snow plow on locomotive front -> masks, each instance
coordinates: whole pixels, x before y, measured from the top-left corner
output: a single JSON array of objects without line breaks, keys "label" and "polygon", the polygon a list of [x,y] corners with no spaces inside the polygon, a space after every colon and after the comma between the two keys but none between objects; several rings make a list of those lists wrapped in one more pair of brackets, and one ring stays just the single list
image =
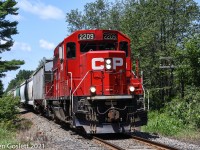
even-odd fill
[{"label": "snow plow on locomotive front", "polygon": [[53,79],[53,95],[50,97],[46,97],[48,106],[57,117],[62,120],[70,123],[74,128],[83,128],[87,134],[96,133],[108,133],[131,132],[136,128],[146,124],[147,122],[147,112],[145,108],[144,95],[144,89],[142,83],[142,79],[134,74],[132,70],[132,65],[130,45],[130,39],[120,32],[111,30],[80,30],[82,31],[77,31],[68,37],[58,45],[54,52]]}]

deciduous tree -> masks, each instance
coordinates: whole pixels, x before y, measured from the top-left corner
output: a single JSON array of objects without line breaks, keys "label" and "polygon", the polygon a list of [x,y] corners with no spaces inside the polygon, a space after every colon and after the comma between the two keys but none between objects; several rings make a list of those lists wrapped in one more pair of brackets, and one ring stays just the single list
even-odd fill
[{"label": "deciduous tree", "polygon": [[16,76],[17,77],[9,82],[11,83],[9,83],[7,88],[6,91],[7,92],[19,85],[25,80],[29,78],[33,72],[34,71],[28,70],[20,70]]},{"label": "deciduous tree", "polygon": [[[74,12],[75,20],[81,19],[81,29],[92,29],[98,28],[103,29],[117,29],[128,35],[131,39],[132,53],[132,57],[139,58],[141,68],[144,72],[144,83],[146,88],[150,90],[153,107],[158,108],[162,107],[164,103],[163,99],[170,100],[176,93],[176,88],[178,83],[173,84],[173,77],[174,73],[172,69],[160,69],[160,57],[168,57],[172,59],[177,70],[181,62],[176,57],[177,51],[181,50],[185,52],[185,39],[190,39],[195,34],[200,32],[200,7],[192,0],[120,0],[115,2],[112,6],[107,2],[103,0],[97,0],[94,2],[86,4],[83,12],[79,12],[76,16]],[[191,82],[194,82],[194,74],[198,74],[198,71],[193,68],[190,75],[188,74],[184,74],[189,78],[193,78]],[[73,24],[71,24],[73,29],[80,29]],[[195,61],[191,58],[192,67],[194,67]],[[69,25],[73,20],[67,19]],[[181,74],[177,77],[177,72],[174,77],[181,78]],[[189,55],[193,56],[193,49]],[[168,64],[169,68],[173,64]],[[67,17],[71,14],[69,13]]]}]

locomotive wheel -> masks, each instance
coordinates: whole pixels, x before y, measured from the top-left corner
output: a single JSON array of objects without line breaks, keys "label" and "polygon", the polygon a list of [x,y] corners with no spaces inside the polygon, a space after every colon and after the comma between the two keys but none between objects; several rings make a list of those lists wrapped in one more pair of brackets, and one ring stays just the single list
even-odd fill
[{"label": "locomotive wheel", "polygon": [[140,132],[141,130],[141,126],[137,127],[134,127],[134,132]]},{"label": "locomotive wheel", "polygon": [[44,116],[45,114],[44,110],[42,106],[39,106],[39,107],[38,111],[40,116]]},{"label": "locomotive wheel", "polygon": [[52,116],[52,120],[56,123],[60,123],[60,121],[53,112]]},{"label": "locomotive wheel", "polygon": [[33,105],[33,108],[36,114],[39,114],[39,112],[40,114],[39,109],[37,105]]}]

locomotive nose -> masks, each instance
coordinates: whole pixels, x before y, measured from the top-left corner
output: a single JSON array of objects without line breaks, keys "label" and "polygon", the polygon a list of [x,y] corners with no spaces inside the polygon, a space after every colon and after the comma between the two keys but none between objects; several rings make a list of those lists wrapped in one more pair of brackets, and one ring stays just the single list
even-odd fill
[{"label": "locomotive nose", "polygon": [[119,58],[112,57],[114,58],[105,58],[104,63],[105,61],[105,70],[110,71],[111,70],[115,70],[119,67],[122,67],[123,65],[123,58],[117,57]]},{"label": "locomotive nose", "polygon": [[96,86],[96,95],[109,95],[122,94],[126,94],[126,82],[125,78],[126,74],[126,57],[124,52],[120,51],[94,51],[86,53],[87,59],[91,60],[91,68],[87,68],[92,70],[92,74],[91,79],[92,86]]}]

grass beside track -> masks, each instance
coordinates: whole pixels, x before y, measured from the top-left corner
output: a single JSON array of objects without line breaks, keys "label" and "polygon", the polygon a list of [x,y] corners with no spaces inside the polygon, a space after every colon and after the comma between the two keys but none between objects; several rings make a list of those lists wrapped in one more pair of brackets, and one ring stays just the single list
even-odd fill
[{"label": "grass beside track", "polygon": [[17,137],[17,136],[19,133],[29,129],[32,125],[32,122],[30,120],[22,119],[18,119],[16,123],[15,121],[15,126],[12,121],[4,122],[0,122],[0,150],[15,149],[14,147],[20,144],[29,144],[29,141],[25,141],[18,138]]},{"label": "grass beside track", "polygon": [[17,141],[15,139],[16,135],[16,131],[9,130],[3,127],[1,127],[0,130],[0,149],[10,149],[8,147],[10,146],[8,145],[13,145],[17,143]]},{"label": "grass beside track", "polygon": [[200,130],[188,125],[185,125],[180,119],[172,117],[165,113],[161,113],[157,111],[153,111],[148,113],[148,125],[142,127],[142,131],[146,132],[155,133],[161,135],[175,138],[180,139],[187,141],[199,141],[200,139]]}]

